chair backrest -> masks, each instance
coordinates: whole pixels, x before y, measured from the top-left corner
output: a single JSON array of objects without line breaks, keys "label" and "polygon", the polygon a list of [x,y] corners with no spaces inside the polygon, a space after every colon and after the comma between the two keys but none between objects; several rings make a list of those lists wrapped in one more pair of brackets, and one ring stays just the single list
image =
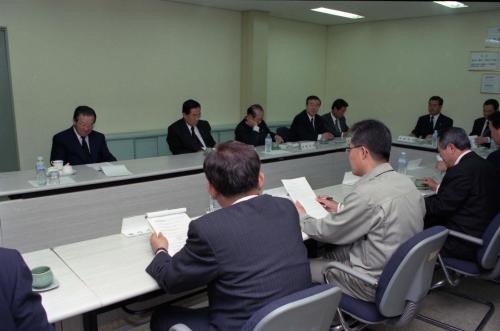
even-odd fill
[{"label": "chair backrest", "polygon": [[289,295],[274,301],[268,304],[257,311],[253,315],[242,327],[242,331],[273,331],[277,330],[298,331],[325,331],[329,330],[336,312],[337,307],[341,297],[341,290],[329,284],[321,284]]},{"label": "chair backrest", "polygon": [[488,270],[495,268],[498,263],[500,263],[500,213],[498,213],[491,222],[486,229],[483,235],[483,246],[478,250],[477,255],[478,261],[481,267]]},{"label": "chair backrest", "polygon": [[380,278],[376,293],[376,304],[381,314],[386,317],[390,318],[398,316],[402,314],[408,302],[418,303],[427,293],[431,285],[434,268],[437,257],[448,235],[448,230],[442,226],[436,226],[427,229],[415,235],[400,246],[391,257],[386,265]]},{"label": "chair backrest", "polygon": [[276,135],[277,134],[282,137],[285,141],[285,142],[290,141],[290,132],[289,128],[285,127],[278,127],[276,131]]}]

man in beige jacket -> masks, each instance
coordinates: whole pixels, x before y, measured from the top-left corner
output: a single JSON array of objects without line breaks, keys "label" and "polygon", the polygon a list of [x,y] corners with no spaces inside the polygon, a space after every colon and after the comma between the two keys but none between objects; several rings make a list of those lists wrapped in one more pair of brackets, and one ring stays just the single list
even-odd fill
[{"label": "man in beige jacket", "polygon": [[[322,270],[325,264],[332,260],[338,261],[378,279],[386,263],[400,244],[422,230],[425,205],[423,198],[409,178],[396,172],[388,162],[392,142],[390,130],[381,122],[374,120],[364,120],[353,125],[351,141],[347,150],[353,175],[363,176],[355,185],[354,189],[341,203],[319,196],[318,200],[330,213],[326,218],[319,220],[308,218],[303,219],[303,231],[316,240],[329,244],[322,258],[311,260],[311,270],[314,281],[323,282]],[[362,300],[374,302],[376,289],[345,273],[336,270],[328,276],[347,294]]]}]

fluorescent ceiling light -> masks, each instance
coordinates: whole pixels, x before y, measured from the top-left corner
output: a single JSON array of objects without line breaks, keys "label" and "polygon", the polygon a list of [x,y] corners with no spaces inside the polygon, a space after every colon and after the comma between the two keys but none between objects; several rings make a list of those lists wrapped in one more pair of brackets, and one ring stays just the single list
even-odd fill
[{"label": "fluorescent ceiling light", "polygon": [[360,19],[365,17],[355,14],[341,11],[327,8],[321,7],[313,9],[310,10],[331,15],[339,16],[352,19]]},{"label": "fluorescent ceiling light", "polygon": [[434,1],[434,3],[450,8],[456,9],[457,8],[463,8],[468,7],[468,6],[460,2],[452,1]]}]

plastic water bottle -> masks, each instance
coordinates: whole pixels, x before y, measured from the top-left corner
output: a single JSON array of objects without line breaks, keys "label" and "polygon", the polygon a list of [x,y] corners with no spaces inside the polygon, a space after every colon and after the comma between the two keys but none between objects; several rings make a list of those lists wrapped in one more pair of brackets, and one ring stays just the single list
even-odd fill
[{"label": "plastic water bottle", "polygon": [[438,134],[437,130],[434,130],[433,134],[432,135],[432,147],[433,147],[437,148],[437,144]]},{"label": "plastic water bottle", "polygon": [[45,171],[45,167],[43,159],[43,157],[39,156],[38,158],[37,156],[36,169],[36,181],[39,186],[43,186],[46,185],[47,181],[47,179]]},{"label": "plastic water bottle", "polygon": [[398,159],[398,172],[402,174],[406,175],[407,171],[407,163],[408,165],[407,157],[405,152],[401,152],[401,153]]},{"label": "plastic water bottle", "polygon": [[270,134],[271,133],[268,133],[265,139],[265,153],[270,153],[272,149],[272,138]]}]

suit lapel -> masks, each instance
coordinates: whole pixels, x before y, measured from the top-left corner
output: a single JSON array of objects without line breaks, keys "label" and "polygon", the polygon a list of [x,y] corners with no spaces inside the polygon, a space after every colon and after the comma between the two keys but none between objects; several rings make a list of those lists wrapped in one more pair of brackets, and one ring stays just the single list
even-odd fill
[{"label": "suit lapel", "polygon": [[86,161],[87,159],[87,158],[84,153],[83,150],[82,146],[72,126],[70,130],[72,136],[71,140],[74,147],[74,150],[77,151],[78,155],[79,155],[80,159]]}]

